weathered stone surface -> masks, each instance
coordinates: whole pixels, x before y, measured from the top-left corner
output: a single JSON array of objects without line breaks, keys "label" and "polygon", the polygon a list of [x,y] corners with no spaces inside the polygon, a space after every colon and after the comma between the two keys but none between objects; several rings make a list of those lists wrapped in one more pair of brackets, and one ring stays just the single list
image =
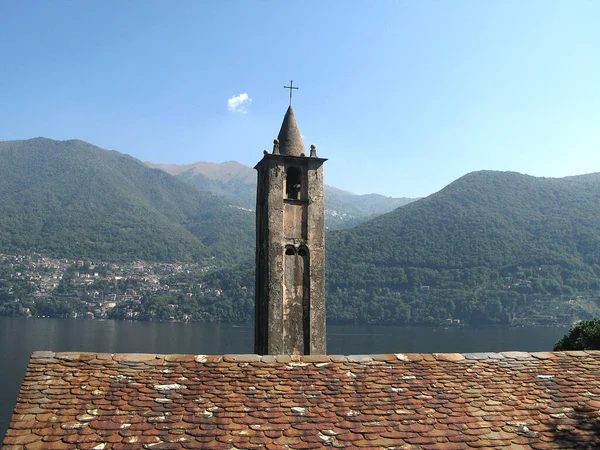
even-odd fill
[{"label": "weathered stone surface", "polygon": [[530,353],[524,352],[515,351],[512,351],[508,352],[504,352],[500,353],[506,358],[513,359],[528,359],[533,357]]},{"label": "weathered stone surface", "polygon": [[327,160],[316,157],[316,148],[312,147],[308,158],[291,106],[287,112],[272,154],[267,152],[255,168],[258,172],[256,222],[257,232],[256,256],[255,329],[255,352],[260,355],[295,354],[321,355],[326,353],[325,290],[324,200],[323,163]]},{"label": "weathered stone surface", "polygon": [[330,360],[327,355],[306,355],[303,357],[303,361],[307,362],[320,363],[325,362],[329,362]]},{"label": "weathered stone surface", "polygon": [[50,351],[35,351],[30,358],[35,359],[50,358],[54,358],[55,354],[54,352]]},{"label": "weathered stone surface", "polygon": [[534,352],[530,354],[535,358],[540,359],[549,359],[557,357],[554,354],[550,352]]},{"label": "weathered stone surface", "polygon": [[173,355],[165,355],[164,359],[167,361],[190,362],[195,361],[197,356],[193,355],[171,354]]},{"label": "weathered stone surface", "polygon": [[127,362],[144,362],[153,360],[157,359],[155,354],[150,354],[132,353],[130,354],[114,354],[114,361]]},{"label": "weathered stone surface", "polygon": [[452,353],[436,353],[438,354],[434,354],[434,356],[437,360],[442,361],[460,361],[465,360],[466,356],[462,354]]},{"label": "weathered stone surface", "polygon": [[397,359],[396,355],[392,354],[370,354],[371,358],[375,361],[387,362],[396,361]]},{"label": "weathered stone surface", "polygon": [[484,353],[465,353],[463,355],[465,359],[473,359],[477,360],[482,359],[488,359],[488,354]]},{"label": "weathered stone surface", "polygon": [[350,355],[346,358],[348,358],[348,362],[355,363],[369,363],[373,362],[372,356],[368,355]]},{"label": "weathered stone surface", "polygon": [[256,362],[261,361],[261,357],[260,355],[252,354],[236,354],[234,355],[230,354],[226,354],[223,358],[225,362]]},{"label": "weathered stone surface", "polygon": [[263,355],[261,359],[262,362],[267,363],[273,363],[277,362],[277,359],[275,355]]},{"label": "weathered stone surface", "polygon": [[206,363],[207,361],[207,355],[197,355],[194,357],[194,361],[198,363]]}]

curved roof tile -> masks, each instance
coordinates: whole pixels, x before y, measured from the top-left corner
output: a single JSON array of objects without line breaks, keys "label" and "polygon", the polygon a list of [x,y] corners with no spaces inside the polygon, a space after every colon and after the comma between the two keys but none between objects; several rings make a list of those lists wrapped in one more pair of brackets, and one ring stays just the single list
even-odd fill
[{"label": "curved roof tile", "polygon": [[508,352],[500,353],[353,355],[348,356],[164,355],[36,352],[32,355],[4,444],[6,449],[49,448],[113,449],[128,448],[176,449],[181,448],[276,448],[301,449],[325,447],[435,449],[508,448],[598,448],[600,441],[600,351],[543,353]]}]

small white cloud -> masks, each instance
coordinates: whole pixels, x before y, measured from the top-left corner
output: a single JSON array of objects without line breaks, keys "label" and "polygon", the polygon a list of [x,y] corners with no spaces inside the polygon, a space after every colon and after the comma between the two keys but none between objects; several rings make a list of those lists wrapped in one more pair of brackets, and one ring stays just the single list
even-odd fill
[{"label": "small white cloud", "polygon": [[231,112],[246,114],[246,106],[250,104],[252,100],[247,93],[242,93],[236,96],[233,96],[227,100],[228,110]]}]

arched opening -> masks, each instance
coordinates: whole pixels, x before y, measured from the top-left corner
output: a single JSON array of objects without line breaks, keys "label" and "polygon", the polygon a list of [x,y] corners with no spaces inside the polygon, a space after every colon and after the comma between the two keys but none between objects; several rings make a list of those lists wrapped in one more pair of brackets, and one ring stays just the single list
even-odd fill
[{"label": "arched opening", "polygon": [[310,266],[308,248],[301,246],[298,250],[298,265],[301,267],[302,275],[300,282],[302,283],[302,325],[304,354],[310,354],[310,288]]},{"label": "arched opening", "polygon": [[286,173],[286,199],[299,199],[301,188],[301,182],[302,172],[300,168],[294,167],[289,167]]},{"label": "arched opening", "polygon": [[308,250],[304,245],[297,249],[293,246],[286,244],[284,262],[284,283],[283,312],[285,332],[284,349],[291,354],[309,354],[310,350],[310,295]]}]

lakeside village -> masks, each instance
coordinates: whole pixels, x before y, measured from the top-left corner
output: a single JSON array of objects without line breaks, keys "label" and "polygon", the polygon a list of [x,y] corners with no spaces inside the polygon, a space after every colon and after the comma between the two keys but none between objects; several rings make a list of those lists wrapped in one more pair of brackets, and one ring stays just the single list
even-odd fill
[{"label": "lakeside village", "polygon": [[[49,258],[39,254],[13,255],[0,253],[0,316],[25,316],[63,318],[191,322],[251,323],[254,309],[254,286],[246,285],[252,274],[235,271],[220,273],[219,267],[210,260],[203,263],[181,264],[137,261],[126,263],[111,263],[92,261]],[[464,321],[449,314],[447,310],[440,310],[435,318],[428,317],[435,306],[448,303],[443,301],[453,291],[439,291],[425,285],[418,288],[404,305],[409,311],[414,324],[450,326],[501,324],[518,326],[535,325],[568,325],[597,316],[600,312],[599,292],[582,292],[568,295],[528,294],[526,304],[524,292],[533,291],[537,282],[535,276],[517,269],[515,273],[506,275],[496,281],[495,290],[486,293],[485,311],[492,308],[491,317],[499,316],[494,311],[503,309],[501,301],[514,303],[510,320],[493,322],[489,320]],[[341,299],[348,294],[338,290],[330,294],[329,301],[332,323],[407,324],[406,319],[395,322],[372,320],[380,316],[360,316],[357,308],[351,309]],[[381,292],[378,296],[380,303],[397,294]],[[453,299],[457,309],[462,306],[458,297]],[[493,295],[499,293],[508,297],[492,299]],[[355,295],[367,295],[362,291],[356,291]],[[360,296],[360,303],[368,301]]]},{"label": "lakeside village", "polygon": [[[186,298],[205,297],[208,304],[222,295],[222,289],[207,287],[197,281],[214,266],[195,264],[150,263],[142,261],[121,264],[109,263],[95,263],[91,261],[47,258],[40,255],[9,255],[0,253],[0,315],[102,319],[113,318],[119,319],[180,321],[199,320],[193,314],[206,315],[205,320],[210,320],[210,311],[196,312],[193,307],[186,307]],[[140,317],[140,313],[150,315],[149,317]],[[153,301],[156,307],[149,307]],[[177,300],[169,303],[169,299]],[[145,302],[144,308],[140,307]]]}]

